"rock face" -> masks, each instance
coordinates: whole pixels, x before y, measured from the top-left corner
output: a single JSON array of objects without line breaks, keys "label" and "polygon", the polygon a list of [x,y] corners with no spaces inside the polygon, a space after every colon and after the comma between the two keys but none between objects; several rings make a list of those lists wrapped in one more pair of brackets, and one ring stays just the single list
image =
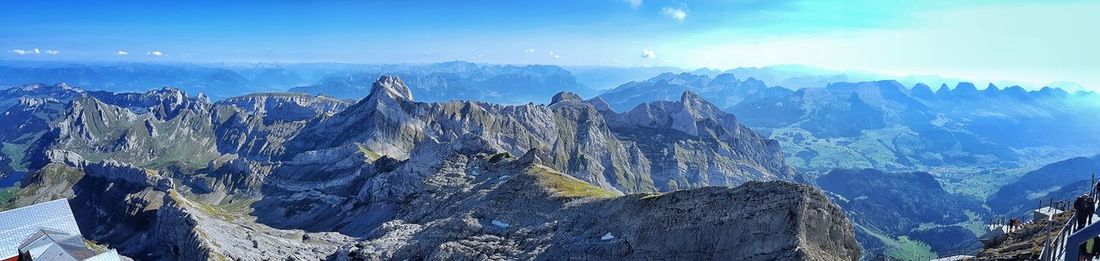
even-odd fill
[{"label": "rock face", "polygon": [[990,242],[983,246],[982,250],[975,256],[974,260],[1039,260],[1044,243],[1050,238],[1057,237],[1063,225],[1071,218],[1073,211],[1071,210],[1055,216],[1052,221],[1042,220],[1024,225],[1010,233],[1006,236]]},{"label": "rock face", "polygon": [[404,199],[412,202],[399,206],[396,216],[367,235],[366,240],[344,249],[340,259],[504,259],[712,259],[735,260],[856,260],[860,257],[851,226],[843,213],[818,191],[808,186],[782,182],[750,182],[735,188],[712,187],[661,194],[640,194],[615,197],[585,183],[537,164],[530,154],[515,160],[493,161],[492,156],[451,155],[445,160],[442,168],[424,177],[422,192],[407,194]]},{"label": "rock face", "polygon": [[[254,94],[215,102],[171,88],[132,94],[97,93],[76,95],[28,150],[30,171],[15,198],[3,206],[16,206],[63,197],[70,198],[82,227],[91,239],[111,245],[129,256],[151,259],[506,259],[670,259],[674,258],[852,260],[860,258],[851,225],[843,213],[815,188],[784,182],[802,179],[783,160],[778,144],[742,127],[736,118],[690,92],[682,94],[681,101],[649,103],[627,113],[614,113],[601,99],[583,100],[573,93],[558,93],[549,105],[508,106],[470,101],[427,103],[413,101],[412,90],[396,77],[380,77],[367,97],[353,104],[325,97],[293,94]],[[665,194],[635,194],[658,191],[676,191]]]}]

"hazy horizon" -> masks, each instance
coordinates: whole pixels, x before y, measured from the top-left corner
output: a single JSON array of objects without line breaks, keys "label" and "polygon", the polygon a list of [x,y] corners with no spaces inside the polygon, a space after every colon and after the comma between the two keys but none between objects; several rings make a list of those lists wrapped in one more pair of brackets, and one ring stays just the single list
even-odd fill
[{"label": "hazy horizon", "polygon": [[270,62],[300,63],[321,62],[382,64],[427,63],[457,60],[497,64],[546,64],[568,66],[673,66],[681,68],[727,68],[798,64],[833,70],[868,72],[892,75],[936,75],[942,77],[1022,82],[1035,86],[1068,81],[1094,90],[1100,87],[1100,50],[1100,35],[1091,33],[1090,25],[1100,24],[1100,3],[1087,1],[923,1],[919,2],[745,1],[569,0],[552,2],[454,3],[443,1],[234,2],[217,4],[212,8],[204,2],[115,2],[107,3],[6,1],[0,4],[0,21],[0,59],[38,61],[202,62],[207,63]]},{"label": "hazy horizon", "polygon": [[[1059,88],[1069,91],[1100,91],[1075,82],[1055,81],[1044,83],[1037,83],[998,79],[972,79],[940,75],[927,75],[919,74],[897,75],[871,71],[841,70],[797,64],[783,64],[763,66],[745,66],[726,68],[700,67],[681,67],[669,65],[570,65],[506,63],[491,63],[460,60],[452,60],[429,62],[365,63],[343,62],[207,62],[185,61],[154,61],[68,60],[20,60],[0,59],[0,66],[32,66],[51,67],[73,65],[86,65],[103,66],[126,65],[196,66],[205,67],[229,67],[296,66],[370,66],[393,65],[427,65],[456,62],[495,66],[531,66],[544,65],[559,66],[566,69],[641,69],[665,69],[661,73],[694,73],[700,71],[708,71],[723,73],[741,69],[774,69],[796,71],[803,71],[799,73],[788,72],[791,76],[830,75],[841,74],[851,76],[853,80],[840,82],[856,82],[890,80],[898,81],[908,89],[917,84],[925,84],[936,90],[943,83],[953,89],[960,83],[973,83],[981,90],[992,84],[1002,89],[1007,87],[1018,86],[1034,91],[1047,87]],[[765,82],[770,86],[778,86],[799,89],[804,87],[781,86],[776,83]],[[601,90],[610,90],[616,86],[604,86]],[[826,86],[813,86],[812,88],[822,88]],[[753,78],[749,76],[737,76],[744,78]]]}]

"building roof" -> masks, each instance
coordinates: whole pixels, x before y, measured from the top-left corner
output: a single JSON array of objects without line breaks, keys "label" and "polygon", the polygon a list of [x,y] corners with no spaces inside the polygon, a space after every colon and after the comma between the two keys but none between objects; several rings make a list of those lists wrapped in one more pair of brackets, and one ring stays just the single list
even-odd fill
[{"label": "building roof", "polygon": [[27,239],[36,233],[54,233],[71,235],[83,238],[67,200],[63,199],[56,200],[0,212],[0,258],[17,256],[20,245]]},{"label": "building roof", "polygon": [[88,247],[81,236],[64,234],[65,233],[43,229],[36,232],[26,239],[19,247],[19,252],[29,254],[32,260],[38,260],[44,258],[51,260],[83,260],[95,256],[96,252]]}]

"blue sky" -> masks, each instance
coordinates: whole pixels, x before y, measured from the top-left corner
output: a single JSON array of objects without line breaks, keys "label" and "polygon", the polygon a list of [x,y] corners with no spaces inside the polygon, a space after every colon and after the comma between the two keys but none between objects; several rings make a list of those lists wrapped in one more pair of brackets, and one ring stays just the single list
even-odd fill
[{"label": "blue sky", "polygon": [[686,1],[636,0],[460,1],[38,1],[0,0],[0,59],[17,60],[211,62],[303,62],[412,63],[457,60],[492,63],[533,63],[571,65],[665,66],[725,68],[782,64],[801,64],[841,70],[854,70],[902,75],[929,74],[973,79],[1022,81],[1038,84],[1067,81],[1100,87],[1100,5],[1098,1],[1016,1],[768,0]]}]

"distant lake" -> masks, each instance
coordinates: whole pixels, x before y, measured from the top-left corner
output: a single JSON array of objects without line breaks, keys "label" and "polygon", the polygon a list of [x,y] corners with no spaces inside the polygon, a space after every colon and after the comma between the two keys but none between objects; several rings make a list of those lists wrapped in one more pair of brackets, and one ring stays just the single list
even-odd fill
[{"label": "distant lake", "polygon": [[16,171],[14,171],[14,172],[7,176],[6,178],[0,179],[0,188],[5,188],[10,187],[14,185],[18,182],[25,176],[26,172]]}]

